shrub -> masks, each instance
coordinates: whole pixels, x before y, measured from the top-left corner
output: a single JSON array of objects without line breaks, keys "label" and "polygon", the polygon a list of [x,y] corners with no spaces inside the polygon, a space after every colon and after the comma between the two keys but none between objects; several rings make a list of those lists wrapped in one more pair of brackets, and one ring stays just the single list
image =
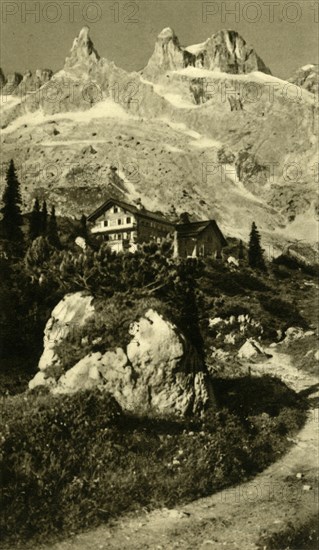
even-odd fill
[{"label": "shrub", "polygon": [[307,325],[305,321],[300,314],[297,309],[294,305],[285,301],[278,297],[273,297],[268,294],[262,294],[259,298],[261,304],[265,310],[278,319],[284,321],[284,327],[287,328],[290,326],[296,326],[306,327]]}]

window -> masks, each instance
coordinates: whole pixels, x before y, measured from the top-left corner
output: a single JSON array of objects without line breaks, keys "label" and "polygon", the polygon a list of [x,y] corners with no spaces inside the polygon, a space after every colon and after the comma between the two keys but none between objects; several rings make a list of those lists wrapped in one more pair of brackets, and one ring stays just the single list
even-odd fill
[{"label": "window", "polygon": [[113,207],[113,212],[116,213],[118,212],[118,207],[116,206]]},{"label": "window", "polygon": [[117,236],[117,239],[120,240],[122,239],[122,235],[120,232]]},{"label": "window", "polygon": [[131,217],[127,217],[126,219],[126,223],[129,224],[131,223]]},{"label": "window", "polygon": [[108,220],[105,220],[104,223],[104,227],[107,227],[108,225]]},{"label": "window", "polygon": [[121,225],[122,224],[122,220],[120,219],[118,219],[118,225]]}]

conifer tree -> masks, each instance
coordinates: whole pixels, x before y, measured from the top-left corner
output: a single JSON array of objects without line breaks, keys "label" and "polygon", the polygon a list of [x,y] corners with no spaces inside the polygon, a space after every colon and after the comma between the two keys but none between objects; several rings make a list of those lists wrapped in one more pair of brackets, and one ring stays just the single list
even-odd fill
[{"label": "conifer tree", "polygon": [[56,207],[52,206],[50,214],[49,223],[48,221],[47,236],[48,240],[51,245],[59,249],[61,245],[58,232],[57,220],[56,219],[55,208]]},{"label": "conifer tree", "polygon": [[252,224],[250,235],[248,253],[248,258],[249,266],[255,269],[255,268],[263,270],[267,269],[266,268],[265,263],[263,255],[263,250],[260,243],[260,236],[257,227],[254,221]]},{"label": "conifer tree", "polygon": [[81,216],[80,223],[80,236],[84,238],[85,239],[87,239],[88,235],[87,228],[87,219],[85,215],[84,214]]},{"label": "conifer tree", "polygon": [[33,241],[35,239],[39,236],[40,236],[42,228],[42,216],[40,210],[40,206],[38,198],[36,198],[34,204],[30,219],[29,232],[30,239]]},{"label": "conifer tree", "polygon": [[41,216],[41,233],[44,237],[47,233],[48,215],[47,206],[46,201],[44,200],[42,205]]},{"label": "conifer tree", "polygon": [[238,250],[238,259],[243,260],[244,258],[244,248],[242,240],[240,240]]},{"label": "conifer tree", "polygon": [[21,227],[23,224],[23,220],[21,212],[21,202],[22,204],[20,189],[20,184],[17,177],[13,160],[11,160],[6,175],[6,185],[3,196],[3,205],[1,212],[3,216],[1,222],[3,237],[8,240],[16,244],[23,244],[23,233]]}]

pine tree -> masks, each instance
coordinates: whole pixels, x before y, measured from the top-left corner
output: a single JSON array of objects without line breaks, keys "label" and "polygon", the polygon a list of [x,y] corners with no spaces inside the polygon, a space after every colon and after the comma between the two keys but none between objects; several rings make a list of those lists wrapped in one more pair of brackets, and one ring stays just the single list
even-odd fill
[{"label": "pine tree", "polygon": [[23,220],[21,212],[21,202],[20,184],[17,177],[13,160],[11,160],[6,175],[6,185],[3,196],[3,207],[1,210],[3,217],[1,222],[3,235],[4,238],[16,244],[23,244],[23,233],[21,227],[23,224]]},{"label": "pine tree", "polygon": [[44,200],[42,205],[41,216],[41,233],[44,237],[47,233],[48,213],[47,209],[47,205],[45,200]]},{"label": "pine tree", "polygon": [[260,235],[256,225],[254,221],[251,228],[249,244],[248,253],[248,258],[249,266],[255,269],[255,268],[263,270],[267,269],[266,268],[265,263],[263,255],[263,250],[260,243]]},{"label": "pine tree", "polygon": [[35,239],[39,236],[40,236],[42,228],[42,214],[40,211],[40,207],[38,198],[36,198],[34,204],[30,219],[29,232],[30,239],[33,241]]},{"label": "pine tree", "polygon": [[48,221],[47,236],[48,240],[51,245],[59,249],[61,245],[58,232],[57,220],[56,219],[55,208],[56,207],[52,206],[50,214],[49,223]]},{"label": "pine tree", "polygon": [[82,237],[86,240],[88,236],[87,227],[87,219],[85,215],[84,214],[81,216],[80,223],[80,233],[79,233],[81,237]]},{"label": "pine tree", "polygon": [[238,259],[243,260],[244,258],[244,248],[242,240],[240,240],[238,250]]}]

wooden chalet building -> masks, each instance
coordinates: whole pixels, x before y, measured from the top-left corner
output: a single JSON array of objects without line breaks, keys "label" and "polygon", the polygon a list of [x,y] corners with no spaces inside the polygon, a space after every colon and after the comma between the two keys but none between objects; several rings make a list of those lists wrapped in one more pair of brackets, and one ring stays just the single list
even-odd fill
[{"label": "wooden chalet building", "polygon": [[226,239],[224,237],[215,220],[207,220],[205,221],[181,223],[175,225],[174,244],[174,256],[179,257],[184,257],[213,256],[218,258],[221,257],[223,247],[227,245]]},{"label": "wooden chalet building", "polygon": [[110,248],[115,252],[128,251],[135,252],[139,244],[154,241],[159,243],[167,239],[172,239],[174,243],[174,257],[220,256],[222,249],[227,243],[215,220],[210,220],[199,222],[192,222],[184,218],[182,223],[169,221],[162,214],[145,209],[140,201],[133,205],[117,199],[110,198],[86,218],[92,234],[101,235],[108,243]]}]

